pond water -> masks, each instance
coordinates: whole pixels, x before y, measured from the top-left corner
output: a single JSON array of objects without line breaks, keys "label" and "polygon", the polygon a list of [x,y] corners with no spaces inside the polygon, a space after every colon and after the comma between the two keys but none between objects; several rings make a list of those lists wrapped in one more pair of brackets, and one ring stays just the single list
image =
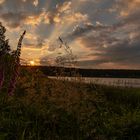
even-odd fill
[{"label": "pond water", "polygon": [[134,87],[138,88],[136,87],[140,88],[140,79],[130,78],[96,78],[92,77],[94,78],[84,77],[58,77],[50,76],[47,78],[62,80],[70,81],[75,82],[91,83],[103,85],[123,87]]}]

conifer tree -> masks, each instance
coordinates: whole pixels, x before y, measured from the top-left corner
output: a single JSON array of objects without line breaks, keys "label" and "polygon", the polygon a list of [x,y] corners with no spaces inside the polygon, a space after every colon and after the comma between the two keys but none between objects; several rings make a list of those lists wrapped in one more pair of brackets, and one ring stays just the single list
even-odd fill
[{"label": "conifer tree", "polygon": [[8,44],[8,39],[7,41],[5,35],[6,29],[3,25],[2,27],[2,23],[0,23],[0,90],[2,86],[4,81],[4,69],[5,65],[4,67],[5,63],[4,61],[6,60],[4,60],[6,55],[10,52],[10,46]]}]

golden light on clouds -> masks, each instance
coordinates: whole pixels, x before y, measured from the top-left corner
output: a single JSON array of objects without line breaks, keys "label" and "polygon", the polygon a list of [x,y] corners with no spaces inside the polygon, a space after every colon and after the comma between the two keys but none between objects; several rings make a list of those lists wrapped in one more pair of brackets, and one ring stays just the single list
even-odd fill
[{"label": "golden light on clouds", "polygon": [[38,0],[34,0],[33,4],[36,6],[38,5]]},{"label": "golden light on clouds", "polygon": [[[95,65],[103,67],[110,67],[112,68],[117,67],[121,64],[129,64],[128,59],[130,61],[134,58],[139,56],[138,52],[139,48],[137,47],[139,35],[140,37],[139,30],[140,0],[116,0],[112,1],[92,0],[69,0],[67,1],[57,0],[5,0],[0,0],[0,20],[7,29],[7,38],[10,38],[10,44],[13,50],[16,49],[16,45],[18,41],[19,36],[18,34],[24,30],[28,31],[25,37],[21,53],[21,59],[28,65],[34,66],[35,65],[47,65],[54,61],[58,55],[65,55],[65,51],[63,47],[60,47],[60,43],[66,43],[71,48],[73,52],[81,62],[80,65],[86,66],[89,65]],[[139,60],[135,60],[136,65]],[[59,36],[62,40],[62,42],[59,40]],[[128,60],[125,60],[126,56]]]},{"label": "golden light on clouds", "polygon": [[120,12],[120,15],[123,17],[125,17],[129,15],[131,13],[137,9],[139,9],[140,5],[140,0],[125,0],[123,1],[124,7]]},{"label": "golden light on clouds", "polygon": [[6,0],[0,0],[0,4],[1,4]]},{"label": "golden light on clouds", "polygon": [[62,12],[66,12],[70,10],[71,8],[71,6],[72,2],[63,2],[65,3],[61,6],[57,5],[56,7],[58,10],[58,11],[62,13]]},{"label": "golden light on clouds", "polygon": [[41,21],[41,17],[39,16],[29,16],[26,20],[26,24],[32,25],[36,25],[40,23]]}]

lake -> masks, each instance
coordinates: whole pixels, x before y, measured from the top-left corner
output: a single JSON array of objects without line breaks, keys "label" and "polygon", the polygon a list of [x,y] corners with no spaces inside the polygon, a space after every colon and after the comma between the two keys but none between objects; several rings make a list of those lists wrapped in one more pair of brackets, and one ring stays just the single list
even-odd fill
[{"label": "lake", "polygon": [[91,83],[102,85],[114,86],[119,87],[131,87],[140,88],[140,79],[130,78],[97,78],[81,77],[62,77],[48,76],[48,78],[62,80],[70,81],[75,82]]}]

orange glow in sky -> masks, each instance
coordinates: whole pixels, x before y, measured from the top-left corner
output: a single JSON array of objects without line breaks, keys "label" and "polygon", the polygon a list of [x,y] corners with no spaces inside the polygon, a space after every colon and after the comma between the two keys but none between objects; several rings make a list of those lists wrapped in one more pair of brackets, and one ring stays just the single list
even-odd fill
[{"label": "orange glow in sky", "polygon": [[30,65],[33,66],[35,65],[35,63],[32,59],[32,61],[30,61]]}]

